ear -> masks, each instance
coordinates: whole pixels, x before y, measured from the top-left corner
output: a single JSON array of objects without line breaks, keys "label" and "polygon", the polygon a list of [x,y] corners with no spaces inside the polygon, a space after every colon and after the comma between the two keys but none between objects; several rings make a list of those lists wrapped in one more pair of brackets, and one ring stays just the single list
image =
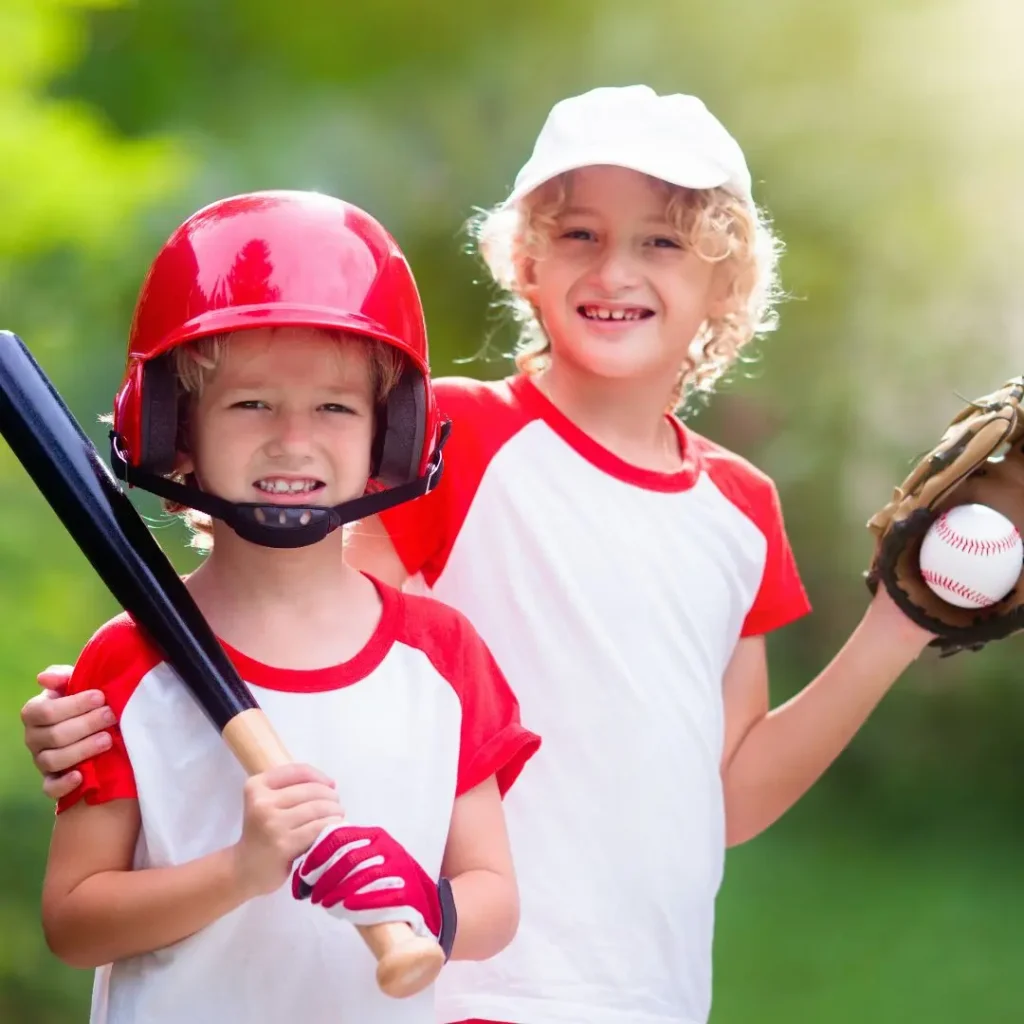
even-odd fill
[{"label": "ear", "polygon": [[533,304],[537,286],[536,275],[536,260],[528,257],[522,259],[516,269],[517,286],[522,296]]},{"label": "ear", "polygon": [[191,454],[180,450],[176,452],[172,472],[176,475],[187,476],[195,472],[195,465],[194,460]]},{"label": "ear", "polygon": [[707,315],[708,319],[718,319],[731,310],[735,303],[734,291],[737,279],[737,272],[730,258],[716,264],[709,289],[708,296],[708,308]]}]

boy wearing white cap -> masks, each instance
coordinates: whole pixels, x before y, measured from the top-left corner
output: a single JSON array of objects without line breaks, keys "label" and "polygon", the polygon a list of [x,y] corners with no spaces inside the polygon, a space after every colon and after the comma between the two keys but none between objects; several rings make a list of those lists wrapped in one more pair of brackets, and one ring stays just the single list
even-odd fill
[{"label": "boy wearing white cap", "polygon": [[[547,747],[505,802],[521,893],[521,928],[510,946],[487,962],[449,964],[438,983],[439,1020],[566,1024],[705,1024],[710,1012],[714,906],[727,846],[749,840],[779,818],[824,772],[931,636],[902,616],[880,587],[854,634],[816,680],[784,706],[770,711],[764,636],[809,611],[772,482],[749,463],[683,425],[673,413],[686,392],[709,392],[753,336],[772,327],[778,245],[752,198],[750,173],[738,144],[699,100],[635,87],[597,89],[555,104],[509,198],[476,222],[480,252],[523,326],[516,375],[495,384],[457,378],[435,382],[439,404],[453,423],[445,476],[433,494],[369,520],[351,542],[350,561],[380,578],[428,592],[464,612],[486,641]],[[59,700],[35,700],[23,711],[29,747],[51,773],[74,762],[57,747],[81,752],[88,720],[52,727],[73,712]],[[49,792],[74,783],[50,776]]]}]

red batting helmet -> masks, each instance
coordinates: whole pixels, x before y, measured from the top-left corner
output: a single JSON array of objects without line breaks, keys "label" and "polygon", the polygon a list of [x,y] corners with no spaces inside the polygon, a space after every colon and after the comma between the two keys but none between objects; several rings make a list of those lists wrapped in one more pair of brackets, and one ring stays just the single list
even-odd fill
[{"label": "red batting helmet", "polygon": [[[380,413],[374,456],[374,477],[381,485],[407,493],[410,482],[427,480],[423,493],[437,482],[444,436],[429,378],[427,338],[421,300],[408,263],[392,236],[371,216],[347,202],[318,193],[280,190],[245,194],[218,201],[194,213],[172,235],[155,258],[142,286],[130,330],[125,377],[114,401],[113,457],[116,472],[130,483],[158,493],[174,488],[174,500],[183,500],[178,485],[162,479],[173,467],[178,424],[177,386],[168,351],[203,337],[249,328],[295,326],[347,331],[391,345],[404,355],[405,370]],[[202,508],[197,500],[182,503]]]}]

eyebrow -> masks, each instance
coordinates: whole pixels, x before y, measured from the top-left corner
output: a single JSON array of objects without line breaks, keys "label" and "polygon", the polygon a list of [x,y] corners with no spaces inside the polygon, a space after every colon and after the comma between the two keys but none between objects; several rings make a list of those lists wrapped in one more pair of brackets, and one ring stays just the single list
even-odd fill
[{"label": "eyebrow", "polygon": [[[267,380],[244,379],[223,389],[225,394],[230,394],[241,391],[260,391],[271,390],[277,386],[275,382]],[[365,389],[356,382],[337,385],[318,385],[316,390],[328,395],[351,395],[359,393]]]},{"label": "eyebrow", "polygon": [[[588,216],[600,218],[601,214],[593,208],[577,206],[571,206],[562,210],[560,216]],[[652,214],[642,218],[642,222],[659,225],[668,225],[669,223],[663,214]]]}]

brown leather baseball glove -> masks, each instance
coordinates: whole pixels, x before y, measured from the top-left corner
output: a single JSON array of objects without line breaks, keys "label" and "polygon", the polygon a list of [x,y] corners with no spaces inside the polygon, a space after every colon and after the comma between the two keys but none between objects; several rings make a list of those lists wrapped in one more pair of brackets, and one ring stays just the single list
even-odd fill
[{"label": "brown leather baseball glove", "polygon": [[873,594],[881,581],[895,602],[910,619],[937,636],[930,644],[945,655],[978,648],[1024,628],[1024,570],[1012,590],[999,603],[980,609],[959,608],[944,601],[931,590],[921,577],[917,558],[923,537],[940,514],[952,506],[970,503],[986,505],[1006,516],[1024,536],[1024,412],[1020,409],[1024,391],[1024,376],[1008,380],[999,390],[970,402],[953,420],[937,445],[921,459],[887,504],[868,521],[867,527],[878,537],[874,557],[865,579]]}]

